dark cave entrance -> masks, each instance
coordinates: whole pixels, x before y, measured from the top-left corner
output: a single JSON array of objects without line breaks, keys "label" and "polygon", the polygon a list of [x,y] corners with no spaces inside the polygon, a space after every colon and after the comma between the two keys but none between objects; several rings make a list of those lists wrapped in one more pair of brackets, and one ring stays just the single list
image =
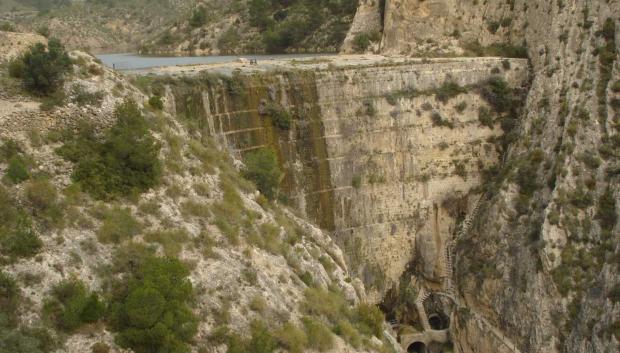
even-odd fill
[{"label": "dark cave entrance", "polygon": [[433,330],[444,330],[449,328],[449,318],[445,315],[441,313],[433,313],[428,316],[428,318],[429,324]]},{"label": "dark cave entrance", "polygon": [[422,342],[414,342],[407,348],[407,352],[410,353],[426,353],[426,345]]}]

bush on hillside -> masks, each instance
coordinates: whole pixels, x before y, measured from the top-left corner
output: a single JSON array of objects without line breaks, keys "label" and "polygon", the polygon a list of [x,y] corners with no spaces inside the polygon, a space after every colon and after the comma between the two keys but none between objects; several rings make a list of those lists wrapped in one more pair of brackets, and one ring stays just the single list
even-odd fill
[{"label": "bush on hillside", "polygon": [[355,36],[353,41],[353,45],[356,51],[362,53],[366,51],[370,45],[371,43],[370,39],[367,33],[360,33]]},{"label": "bush on hillside", "polygon": [[135,102],[128,100],[122,104],[118,105],[115,112],[116,124],[106,132],[103,141],[97,138],[92,128],[88,127],[82,127],[80,133],[57,150],[60,155],[76,164],[71,178],[81,185],[83,190],[89,193],[98,199],[107,200],[144,192],[158,184],[161,173],[161,164],[158,156],[160,147],[151,134],[146,120]]},{"label": "bush on hillside", "polygon": [[44,309],[45,312],[57,328],[67,332],[71,332],[85,324],[98,321],[104,315],[105,306],[96,293],[90,292],[84,284],[78,280],[66,280],[57,284],[52,290],[52,297],[45,302]]},{"label": "bush on hillside", "polygon": [[331,331],[322,322],[317,320],[310,317],[304,317],[302,321],[304,325],[307,336],[308,337],[309,347],[318,351],[323,352],[329,350],[333,347],[334,343],[334,337]]},{"label": "bush on hillside", "polygon": [[8,167],[5,174],[7,179],[14,184],[18,184],[30,178],[30,174],[28,168],[27,162],[23,157],[19,155],[15,155],[9,160]]},{"label": "bush on hillside", "polygon": [[243,172],[244,177],[254,182],[261,193],[267,198],[272,199],[276,196],[277,188],[281,178],[282,172],[279,166],[277,157],[274,151],[268,148],[261,148],[261,149],[248,153],[245,158],[245,164],[246,168]]},{"label": "bush on hillside", "polygon": [[119,243],[122,241],[130,239],[141,231],[142,226],[133,216],[129,208],[114,207],[105,211],[102,225],[97,232],[97,236],[100,241],[106,243]]},{"label": "bush on hillside", "polygon": [[112,295],[109,322],[117,333],[116,340],[119,345],[125,348],[130,348],[138,353],[190,352],[189,343],[197,331],[197,319],[189,307],[189,303],[193,295],[192,285],[188,278],[189,272],[188,268],[177,259],[149,256],[143,262],[128,275],[122,283],[118,283],[118,290]]},{"label": "bush on hillside", "polygon": [[357,8],[357,0],[304,0],[292,1],[251,0],[248,5],[251,25],[258,28],[262,33],[263,41],[268,53],[284,52],[289,49],[304,47],[308,38],[318,33],[324,34],[319,45],[325,47],[336,47],[340,45],[348,29],[350,21]]},{"label": "bush on hillside", "polygon": [[446,80],[441,86],[437,88],[436,93],[436,99],[441,102],[445,103],[451,99],[463,93],[467,92],[466,88],[462,87],[456,82],[450,80]]},{"label": "bush on hillside", "polygon": [[385,319],[383,314],[377,306],[368,304],[361,303],[355,308],[354,315],[355,321],[358,326],[359,330],[363,333],[367,335],[373,335],[377,337],[381,337],[383,331],[382,326]]},{"label": "bush on hillside", "polygon": [[17,311],[20,298],[20,290],[14,278],[8,274],[0,271],[0,319],[5,320],[8,325],[14,325],[17,320]]},{"label": "bush on hillside", "polygon": [[50,39],[48,45],[40,43],[35,44],[24,54],[9,65],[9,72],[11,76],[21,79],[25,88],[30,92],[37,95],[47,96],[52,94],[62,87],[65,75],[71,70],[71,62],[62,44],[56,39]]},{"label": "bush on hillside", "polygon": [[0,22],[0,31],[11,32],[16,32],[16,29],[14,24],[10,22],[6,21],[2,22]]},{"label": "bush on hillside", "polygon": [[190,18],[189,22],[190,26],[194,27],[195,28],[200,27],[206,24],[207,20],[207,14],[206,10],[203,6],[199,6],[192,12],[192,16]]},{"label": "bush on hillside", "polygon": [[290,129],[291,124],[292,120],[291,114],[287,111],[281,105],[274,103],[269,103],[266,108],[266,115],[270,116],[274,125],[282,130],[286,130]]},{"label": "bush on hillside", "polygon": [[156,110],[163,110],[164,107],[164,103],[160,95],[155,95],[151,97],[150,98],[148,102],[150,107],[151,107]]},{"label": "bush on hillside", "polygon": [[35,256],[42,246],[42,242],[32,228],[30,217],[25,211],[17,207],[13,199],[4,188],[0,186],[0,223],[0,244],[1,254],[13,258],[25,258]]},{"label": "bush on hillside", "polygon": [[53,338],[47,330],[42,328],[18,327],[20,328],[6,327],[4,323],[0,321],[0,352],[23,353],[44,353],[51,352],[55,349],[58,348]]},{"label": "bush on hillside", "polygon": [[12,140],[8,140],[0,146],[0,162],[6,162],[8,165],[4,178],[14,184],[18,184],[30,178],[30,170],[31,160],[23,151],[19,144]]},{"label": "bush on hillside", "polygon": [[611,232],[616,224],[618,219],[616,202],[611,188],[607,188],[600,196],[598,200],[598,207],[597,218],[599,221],[602,229],[605,231]]}]

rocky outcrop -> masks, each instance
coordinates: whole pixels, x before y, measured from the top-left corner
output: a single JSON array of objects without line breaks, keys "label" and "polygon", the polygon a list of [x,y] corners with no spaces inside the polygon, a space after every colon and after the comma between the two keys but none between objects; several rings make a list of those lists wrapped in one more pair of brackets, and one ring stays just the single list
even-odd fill
[{"label": "rocky outcrop", "polygon": [[385,1],[383,0],[363,0],[359,2],[358,8],[350,28],[341,48],[341,52],[346,53],[351,53],[355,52],[354,41],[356,37],[361,34],[365,34],[369,35],[373,33],[379,33],[382,31],[383,23],[383,8]]},{"label": "rocky outcrop", "polygon": [[[513,177],[498,179],[499,186],[485,202],[475,232],[459,245],[457,267],[458,287],[468,306],[481,312],[515,342],[523,352],[616,352],[620,340],[616,291],[618,286],[618,256],[617,205],[618,123],[617,90],[614,85],[618,79],[617,63],[618,43],[617,18],[620,11],[616,2],[598,1],[511,1],[507,2],[391,0],[387,2],[382,48],[385,53],[440,54],[448,52],[456,54],[489,46],[525,45],[533,68],[533,81],[521,122],[521,132],[507,157],[503,174]],[[495,352],[493,344],[485,343],[485,330],[466,324],[457,329],[455,340],[462,352]]]},{"label": "rocky outcrop", "polygon": [[[521,47],[521,55],[527,53],[533,68],[533,79],[521,121],[520,133],[505,160],[503,170],[485,198],[475,229],[457,248],[457,286],[468,307],[477,311],[512,340],[522,352],[616,352],[620,341],[618,313],[618,235],[618,132],[618,39],[617,20],[620,10],[616,1],[516,1],[387,0],[381,48],[383,53],[437,56],[461,54],[496,55]],[[484,327],[463,319],[469,315],[461,315],[455,331],[455,347],[462,352],[495,352],[501,344],[493,341]]]},{"label": "rocky outcrop", "polygon": [[[34,211],[31,218],[39,242],[36,256],[13,258],[2,252],[2,275],[17,280],[19,301],[1,309],[16,310],[23,327],[38,327],[46,324],[50,314],[44,307],[60,281],[80,280],[91,290],[104,293],[118,273],[111,269],[126,260],[129,267],[147,248],[161,256],[178,257],[191,268],[190,279],[195,289],[192,309],[198,318],[198,331],[192,342],[193,349],[226,352],[228,341],[221,338],[222,329],[246,336],[252,320],[264,320],[274,331],[286,323],[302,327],[301,318],[309,316],[305,299],[308,288],[328,289],[339,296],[346,307],[365,301],[363,284],[349,275],[342,251],[327,233],[295,215],[291,211],[260,198],[254,188],[237,184],[242,180],[234,165],[240,165],[207,137],[203,141],[185,129],[183,117],[152,110],[146,104],[141,107],[153,127],[154,136],[163,147],[160,157],[165,166],[161,184],[132,201],[120,198],[113,201],[95,200],[80,191],[71,200],[67,190],[79,190],[71,179],[73,165],[55,153],[76,127],[89,123],[98,131],[115,123],[114,107],[128,97],[142,103],[148,98],[123,76],[96,63],[94,58],[84,53],[74,52],[70,56],[78,63],[73,70],[84,74],[68,76],[64,89],[68,103],[49,111],[40,111],[35,97],[28,100],[0,87],[0,107],[0,145],[4,150],[11,140],[28,159],[28,167],[38,180],[46,180],[45,194],[50,206],[58,211],[63,225],[51,225]],[[79,331],[62,333],[57,352],[77,353],[90,352],[96,342],[115,352],[127,352],[115,343],[111,326],[100,322]],[[112,209],[123,210],[140,234],[115,244],[102,238],[106,214]],[[14,184],[4,179],[0,190],[4,198],[9,197],[30,214],[32,199],[28,191],[34,181],[28,180]],[[346,340],[327,332],[334,343],[329,352],[367,352],[380,350],[384,337],[367,337],[373,341],[355,349]],[[81,87],[81,94],[97,94],[103,98],[97,103],[76,100],[76,86]],[[246,216],[242,231],[236,223],[232,232],[225,232],[221,222],[239,222]],[[4,178],[11,167],[3,159],[0,163],[0,174]],[[148,236],[156,233],[162,236],[155,241]],[[176,155],[171,140],[180,149]],[[175,172],[171,172],[170,163],[174,163]],[[218,207],[222,216],[214,216]],[[203,157],[196,159],[197,150]]]}]

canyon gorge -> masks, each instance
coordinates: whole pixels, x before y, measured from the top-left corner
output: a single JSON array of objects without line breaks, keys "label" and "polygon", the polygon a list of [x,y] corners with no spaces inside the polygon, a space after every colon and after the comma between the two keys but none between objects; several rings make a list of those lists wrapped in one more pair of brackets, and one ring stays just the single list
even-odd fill
[{"label": "canyon gorge", "polygon": [[[24,94],[7,74],[0,78],[0,134],[6,155],[13,140],[21,147],[0,163],[0,171],[9,176],[15,154],[26,157],[30,177],[0,188],[0,207],[13,204],[32,218],[33,230],[43,240],[36,255],[15,259],[4,255],[2,269],[22,285],[17,328],[38,323],[58,280],[79,279],[112,303],[118,290],[113,283],[142,263],[142,242],[155,254],[177,257],[187,264],[196,299],[188,305],[197,316],[195,334],[184,351],[199,352],[445,352],[612,353],[620,350],[620,236],[617,205],[620,193],[620,85],[617,24],[620,8],[618,0],[507,0],[361,0],[337,55],[267,61],[253,65],[240,62],[120,72],[102,66],[93,56],[79,51],[70,52],[74,73],[62,89],[71,103],[40,111],[41,99]],[[116,124],[119,107],[128,99],[138,102],[158,147],[163,171],[160,182],[138,195],[97,198],[85,188],[75,191],[77,162],[63,154],[87,122],[99,137]],[[52,335],[64,344],[49,351],[84,352],[100,342],[114,352],[143,351],[116,339],[114,321],[106,316],[85,329]],[[0,32],[0,61],[6,66],[34,42],[48,40],[34,34]],[[261,150],[272,152],[277,189],[267,189],[248,172],[253,158],[261,158]],[[59,226],[47,209],[37,206],[37,174],[58,191],[46,207],[58,206],[68,219]],[[102,94],[98,104],[78,103],[81,91]],[[322,36],[314,34],[303,42],[309,45]],[[183,34],[188,39],[200,32],[196,29]],[[326,20],[317,34],[334,24]],[[125,228],[136,228],[125,239]]]}]

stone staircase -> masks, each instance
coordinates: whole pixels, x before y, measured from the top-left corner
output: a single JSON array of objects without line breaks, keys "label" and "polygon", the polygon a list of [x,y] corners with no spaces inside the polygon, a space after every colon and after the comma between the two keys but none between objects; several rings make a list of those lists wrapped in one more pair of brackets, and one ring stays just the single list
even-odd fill
[{"label": "stone staircase", "polygon": [[[453,260],[455,248],[458,241],[470,232],[474,221],[479,213],[481,205],[485,195],[481,195],[473,209],[463,222],[460,229],[453,238],[448,241],[444,249],[443,258],[445,272],[444,283],[444,293],[437,293],[452,299],[457,307],[462,307],[457,298],[456,293],[452,279],[453,273]],[[476,320],[490,332],[507,348],[514,353],[521,353],[517,348],[515,344],[510,341],[501,331],[494,326],[485,318],[481,315],[470,309]]]},{"label": "stone staircase", "polygon": [[454,253],[458,240],[470,232],[474,220],[478,215],[484,195],[482,195],[477,201],[473,209],[466,217],[456,235],[449,240],[447,242],[442,255],[442,260],[444,268],[444,290],[448,295],[454,296],[455,292],[453,280],[453,263]]},{"label": "stone staircase", "polygon": [[[461,304],[456,294],[453,279],[452,281],[454,266],[453,261],[455,248],[458,241],[469,233],[478,214],[485,195],[482,195],[478,200],[470,213],[464,220],[460,229],[446,244],[440,260],[443,264],[444,271],[443,276],[444,282],[443,287],[443,291],[437,292],[431,292],[422,287],[415,301],[415,305],[422,323],[424,331],[417,335],[423,335],[440,331],[433,331],[430,326],[424,305],[424,302],[433,294],[444,296],[452,300],[457,308],[461,308],[466,307]],[[522,353],[512,341],[508,338],[482,315],[468,308],[470,312],[480,327],[494,335],[510,352],[517,353]],[[406,349],[408,343],[404,342],[403,349]],[[397,323],[389,322],[394,327]]]},{"label": "stone staircase", "polygon": [[422,287],[415,302],[415,305],[418,312],[419,318],[425,331],[431,330],[430,324],[424,306],[424,302],[430,297],[432,293],[427,291]]}]

